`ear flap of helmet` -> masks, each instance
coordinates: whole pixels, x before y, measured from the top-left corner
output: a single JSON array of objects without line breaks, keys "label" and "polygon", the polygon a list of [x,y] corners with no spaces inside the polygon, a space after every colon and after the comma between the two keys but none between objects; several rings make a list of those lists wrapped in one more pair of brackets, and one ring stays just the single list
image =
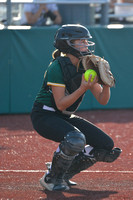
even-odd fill
[{"label": "ear flap of helmet", "polygon": [[82,56],[81,55],[79,51],[73,48],[67,44],[67,41],[63,40],[57,40],[55,44],[54,45],[55,48],[59,49],[59,51],[65,54],[69,53],[73,55],[78,58]]},{"label": "ear flap of helmet", "polygon": [[64,40],[56,40],[54,43],[54,47],[58,49],[62,52],[64,53],[68,53],[69,51],[69,46],[68,46],[66,41]]}]

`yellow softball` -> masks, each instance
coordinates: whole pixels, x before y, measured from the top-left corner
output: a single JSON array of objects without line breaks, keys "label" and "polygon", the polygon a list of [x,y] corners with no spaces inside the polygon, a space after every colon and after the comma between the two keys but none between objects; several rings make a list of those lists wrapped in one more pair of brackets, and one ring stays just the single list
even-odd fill
[{"label": "yellow softball", "polygon": [[95,70],[91,69],[87,70],[84,74],[84,77],[86,81],[88,81],[90,76],[91,74],[92,76],[90,81],[92,82],[94,79],[96,75],[97,77],[97,74]]}]

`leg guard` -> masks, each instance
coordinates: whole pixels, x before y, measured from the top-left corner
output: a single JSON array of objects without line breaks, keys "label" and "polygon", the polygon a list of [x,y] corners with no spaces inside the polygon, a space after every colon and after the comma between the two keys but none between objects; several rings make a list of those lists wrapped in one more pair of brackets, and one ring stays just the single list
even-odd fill
[{"label": "leg guard", "polygon": [[61,151],[59,152],[55,152],[53,157],[52,164],[50,171],[50,172],[45,178],[45,182],[49,184],[52,183],[53,185],[53,189],[51,190],[66,190],[66,185],[63,184],[63,181],[64,175],[67,170],[70,166],[74,158],[74,156],[67,156]]},{"label": "leg guard", "polygon": [[[64,181],[66,182],[68,186],[73,186],[77,185],[77,183],[69,180],[67,179]],[[45,163],[48,170],[50,171],[52,164],[52,162],[47,162]]]},{"label": "leg guard", "polygon": [[118,148],[114,148],[113,150],[109,151],[110,150],[100,149],[94,149],[92,150],[92,154],[93,154],[96,160],[96,161],[107,162],[112,162],[116,160],[120,155],[122,151],[122,150]]},{"label": "leg guard", "polygon": [[65,190],[66,187],[63,183],[64,176],[66,172],[70,167],[75,156],[84,149],[86,142],[85,135],[80,132],[74,131],[69,133],[68,133],[60,145],[60,151],[54,153],[52,164],[50,171],[50,172],[45,178],[45,182],[50,181],[55,184],[54,185],[53,190]]},{"label": "leg guard", "polygon": [[80,171],[84,170],[90,167],[96,163],[97,161],[108,162],[112,162],[116,160],[119,156],[121,154],[122,150],[118,148],[114,148],[113,150],[109,151],[110,150],[98,149],[93,149],[90,154],[92,154],[92,157],[84,154],[83,152],[79,153],[79,155],[75,157],[75,158],[72,163],[70,167],[67,171],[64,177],[64,179],[67,183],[67,180],[71,179],[73,176],[79,173],[80,173]]},{"label": "leg guard", "polygon": [[75,175],[81,172],[81,171],[86,169],[90,167],[96,163],[96,159],[95,161],[94,157],[88,156],[86,155],[82,152],[80,152],[79,155],[76,156],[72,163],[70,167],[67,171],[64,177],[64,179],[66,182],[70,179]]}]

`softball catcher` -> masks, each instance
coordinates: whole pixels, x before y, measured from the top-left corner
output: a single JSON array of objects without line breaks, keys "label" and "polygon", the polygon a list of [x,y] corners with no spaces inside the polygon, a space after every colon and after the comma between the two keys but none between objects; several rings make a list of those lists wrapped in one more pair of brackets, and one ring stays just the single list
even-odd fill
[{"label": "softball catcher", "polygon": [[[94,49],[95,43],[91,41],[92,37],[87,28],[81,25],[70,24],[64,25],[57,30],[54,40],[54,46],[56,49],[53,53],[53,59],[46,70],[42,86],[36,97],[31,114],[31,118],[34,128],[42,137],[59,143],[58,149],[54,151],[52,162],[46,164],[48,169],[44,175],[39,181],[42,186],[50,191],[62,191],[70,189],[70,186],[77,184],[70,180],[73,176],[81,171],[86,169],[98,162],[113,162],[120,156],[121,150],[120,148],[114,148],[114,141],[106,133],[90,122],[74,114],[83,100],[87,90],[90,90],[93,95],[100,104],[105,105],[107,104],[110,98],[110,87],[115,86],[115,80],[110,68],[109,63],[103,58],[94,55]],[[97,75],[91,83],[90,79],[85,82],[84,74],[87,69],[96,69]]]}]

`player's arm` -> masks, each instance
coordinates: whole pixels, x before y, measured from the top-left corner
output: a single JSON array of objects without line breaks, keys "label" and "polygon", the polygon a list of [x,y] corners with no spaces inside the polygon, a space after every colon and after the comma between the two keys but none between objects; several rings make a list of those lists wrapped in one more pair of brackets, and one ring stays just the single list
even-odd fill
[{"label": "player's arm", "polygon": [[80,88],[79,88],[71,94],[70,94],[66,96],[65,93],[65,87],[62,87],[52,86],[52,90],[55,102],[58,109],[62,111],[65,110],[75,102],[84,92],[84,90],[83,90]]},{"label": "player's arm", "polygon": [[81,96],[89,89],[94,86],[97,81],[96,77],[93,82],[86,82],[84,78],[84,75],[82,75],[82,79],[80,87],[72,93],[68,95],[65,94],[65,87],[53,86],[51,86],[55,102],[58,109],[62,111],[69,107],[70,106]]},{"label": "player's arm", "polygon": [[105,105],[107,104],[110,98],[110,87],[108,86],[104,86],[106,85],[101,86],[100,84],[96,83],[90,90],[94,96],[100,104]]}]

